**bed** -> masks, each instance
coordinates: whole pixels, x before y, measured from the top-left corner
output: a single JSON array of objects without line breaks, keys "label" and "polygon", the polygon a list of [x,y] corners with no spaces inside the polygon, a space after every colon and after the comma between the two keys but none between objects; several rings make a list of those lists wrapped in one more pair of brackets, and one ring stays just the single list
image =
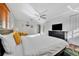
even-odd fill
[{"label": "bed", "polygon": [[61,50],[65,48],[68,44],[66,41],[55,37],[51,37],[46,35],[41,35],[39,34],[35,36],[34,35],[30,36],[22,37],[22,44],[24,52],[24,55],[31,56],[47,56],[45,55],[49,56],[53,56],[60,52]]},{"label": "bed", "polygon": [[60,52],[61,50],[65,48],[68,44],[66,41],[55,37],[51,37],[43,34],[43,35],[38,34],[34,35],[23,36],[21,37],[22,41],[23,42],[19,45],[16,45],[15,42],[12,37],[12,34],[7,35],[9,36],[5,36],[8,37],[5,41],[4,39],[3,45],[6,51],[4,54],[4,56],[53,56]]}]

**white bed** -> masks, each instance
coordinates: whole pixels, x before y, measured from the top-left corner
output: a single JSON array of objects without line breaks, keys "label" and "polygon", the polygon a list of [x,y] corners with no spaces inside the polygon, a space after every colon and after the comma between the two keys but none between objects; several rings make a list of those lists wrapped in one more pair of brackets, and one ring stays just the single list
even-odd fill
[{"label": "white bed", "polygon": [[16,44],[12,36],[12,34],[10,34],[6,36],[6,39],[2,39],[3,41],[3,45],[5,49],[5,50],[8,52],[3,55],[6,56],[47,56],[45,55],[49,56],[53,56],[57,54],[58,53],[68,45],[68,43],[64,40],[57,38],[44,35],[37,34],[35,35],[30,35],[22,37],[22,43],[20,45],[16,45]]},{"label": "white bed", "polygon": [[29,56],[39,56],[42,55],[40,56],[48,55],[53,56],[57,54],[58,53],[68,45],[68,43],[64,40],[57,38],[44,35],[39,35],[39,34],[35,36],[32,36],[34,35],[23,37],[22,38],[22,44],[25,57],[26,55]]}]

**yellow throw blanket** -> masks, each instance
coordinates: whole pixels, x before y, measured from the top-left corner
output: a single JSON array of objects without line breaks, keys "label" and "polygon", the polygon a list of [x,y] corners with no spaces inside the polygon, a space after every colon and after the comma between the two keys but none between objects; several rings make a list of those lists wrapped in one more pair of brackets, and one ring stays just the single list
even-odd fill
[{"label": "yellow throw blanket", "polygon": [[21,42],[21,36],[25,36],[29,34],[25,32],[13,32],[13,36],[17,45],[19,45]]}]

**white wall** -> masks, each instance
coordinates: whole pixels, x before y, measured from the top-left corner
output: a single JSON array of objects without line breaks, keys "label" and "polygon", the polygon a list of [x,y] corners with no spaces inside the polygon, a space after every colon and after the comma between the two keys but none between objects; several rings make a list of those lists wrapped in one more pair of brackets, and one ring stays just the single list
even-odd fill
[{"label": "white wall", "polygon": [[[69,19],[66,17],[65,16],[69,15],[70,13],[71,15],[72,11],[71,13],[67,12],[68,11],[70,10],[67,8],[67,5],[69,4],[35,4],[36,5],[33,4],[32,5],[36,10],[41,11],[46,9],[49,11],[46,12],[47,18],[47,20],[51,20],[50,21],[44,24],[44,32],[47,33],[49,29],[50,31],[51,29],[52,25],[51,27],[52,24],[63,23],[63,30],[69,30],[70,29],[69,25],[70,27]],[[31,19],[26,16],[28,15],[33,18],[38,18],[34,16],[35,14],[38,15],[38,13],[28,4],[18,4],[14,3],[16,4],[7,4],[10,8],[13,13],[14,13],[16,20],[15,19],[15,24],[14,24],[17,29],[18,27],[19,31],[25,31],[30,33],[31,34],[39,32],[38,31],[38,27],[36,23],[37,22],[33,22],[30,20]],[[25,25],[27,21],[28,19],[31,25],[32,23],[33,27],[34,28],[28,27],[25,26]],[[52,18],[58,15],[58,16],[62,14],[64,14],[68,13],[69,13],[69,14],[65,15],[64,16],[64,18],[60,17],[59,19],[58,17],[53,19]],[[73,4],[70,4],[71,5],[74,7],[78,6],[76,5],[74,6]],[[40,9],[40,5],[42,6]],[[34,7],[35,5],[36,7]]]},{"label": "white wall", "polygon": [[[18,29],[18,31],[21,31],[21,32],[28,32],[29,34],[35,34],[35,33],[38,33],[38,26],[36,22],[31,20],[31,17],[32,19],[38,19],[38,17],[37,17],[39,15],[32,7],[30,4],[24,3],[23,4],[16,4],[16,3],[13,3],[13,4],[7,4],[7,5],[10,9],[12,13],[12,14],[14,14],[14,16],[13,15],[11,15],[12,17],[10,19],[14,19],[14,30]],[[29,24],[30,26],[27,27],[26,25],[27,21],[31,24]],[[10,25],[11,25],[11,22],[10,22]],[[11,20],[11,21],[13,21]],[[32,25],[32,27],[31,26]],[[37,15],[37,16],[36,15]]]},{"label": "white wall", "polygon": [[[28,32],[29,34],[35,34],[35,33],[38,33],[39,30],[39,28],[38,28],[38,24],[36,23],[36,21],[31,20],[31,18],[28,17],[22,18],[21,19],[18,19],[16,20],[14,19],[14,25],[16,28],[18,28],[18,31],[21,31],[21,32]],[[63,30],[67,30],[67,31],[70,31],[71,30],[71,27],[70,26],[71,26],[70,22],[71,22],[69,16],[59,17],[58,18],[55,18],[45,23],[44,25],[44,33],[48,34],[48,32],[49,30],[52,30],[52,24],[58,24],[58,23],[62,23],[63,24]],[[72,21],[72,29],[74,24],[76,25],[76,24],[79,25],[78,22],[79,22],[79,20],[76,22],[76,21],[74,21],[74,17]],[[28,20],[29,21],[30,26],[29,27],[26,26]],[[33,28],[31,28],[31,25],[33,25]],[[13,22],[10,22],[12,24]],[[12,20],[13,18],[11,18]],[[77,17],[77,18],[79,18]],[[75,22],[75,23],[74,22]],[[79,27],[79,26],[78,27]]]},{"label": "white wall", "polygon": [[[46,22],[44,26],[45,26],[45,30],[44,28],[45,31],[43,32],[48,33],[49,30],[52,30],[52,25],[55,24],[62,23],[63,25],[63,31],[69,31],[73,30],[77,28],[79,28],[79,15],[75,17],[72,17],[71,20],[69,16],[70,16],[69,14],[68,16],[64,15],[65,16],[55,18],[48,22]],[[75,15],[76,14],[71,14],[71,15]]]},{"label": "white wall", "polygon": [[[16,28],[18,28],[18,31],[21,31],[21,32],[28,32],[29,34],[35,34],[35,33],[38,33],[39,30],[39,28],[38,28],[38,24],[36,23],[36,21],[32,21],[31,18],[27,17],[26,15],[25,18],[23,17],[23,18],[18,18],[17,20],[14,21],[16,23],[14,24]],[[71,30],[71,27],[70,26],[71,26],[70,22],[71,22],[69,16],[65,16],[65,15],[61,17],[57,17],[57,18],[55,18],[45,23],[44,25],[44,33],[48,34],[48,32],[49,30],[52,30],[52,24],[58,24],[58,23],[62,23],[63,24],[63,30],[70,31]],[[79,24],[78,24],[79,20],[77,19],[78,21],[76,22],[74,19],[74,18],[72,18],[73,19],[72,21],[72,29],[74,25],[78,25],[79,28]],[[28,27],[26,26],[27,21],[29,21],[30,25],[33,25],[33,28],[31,28],[31,26]],[[73,15],[73,14],[72,14]],[[77,17],[78,18],[78,17]]]},{"label": "white wall", "polygon": [[[28,32],[28,34],[34,34],[38,33],[38,28],[39,30],[37,23],[33,20],[30,18],[26,16],[25,15],[25,19],[24,17],[22,18],[17,18],[19,19],[15,18],[12,14],[10,14],[10,18],[8,19],[10,19],[9,24],[10,29],[14,29],[14,31],[24,32]],[[26,26],[26,25],[28,21],[30,26]]]},{"label": "white wall", "polygon": [[52,30],[52,25],[54,24],[63,23],[62,19],[61,18],[57,19],[59,18],[55,19],[57,18],[53,19],[49,21],[44,24],[45,27],[43,28],[45,28],[44,31],[47,35],[48,33],[49,32],[47,31]]},{"label": "white wall", "polygon": [[[18,27],[18,31],[23,32],[28,32],[30,34],[34,34],[38,33],[38,28],[37,24],[33,21],[29,20],[31,19],[26,20],[28,19],[25,19],[21,20],[17,20],[15,26],[17,29]],[[26,26],[27,22],[28,21],[30,26]],[[31,28],[31,26],[32,26],[32,27]]]},{"label": "white wall", "polygon": [[70,31],[71,31],[75,30],[79,28],[79,13],[75,14],[62,18],[66,20],[63,21],[63,30]]}]

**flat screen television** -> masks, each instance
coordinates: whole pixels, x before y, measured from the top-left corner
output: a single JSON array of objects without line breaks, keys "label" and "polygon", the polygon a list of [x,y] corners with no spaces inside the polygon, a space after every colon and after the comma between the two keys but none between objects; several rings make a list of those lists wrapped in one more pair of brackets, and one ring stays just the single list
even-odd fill
[{"label": "flat screen television", "polygon": [[61,24],[56,24],[52,25],[52,30],[62,30],[62,24],[60,23]]}]

